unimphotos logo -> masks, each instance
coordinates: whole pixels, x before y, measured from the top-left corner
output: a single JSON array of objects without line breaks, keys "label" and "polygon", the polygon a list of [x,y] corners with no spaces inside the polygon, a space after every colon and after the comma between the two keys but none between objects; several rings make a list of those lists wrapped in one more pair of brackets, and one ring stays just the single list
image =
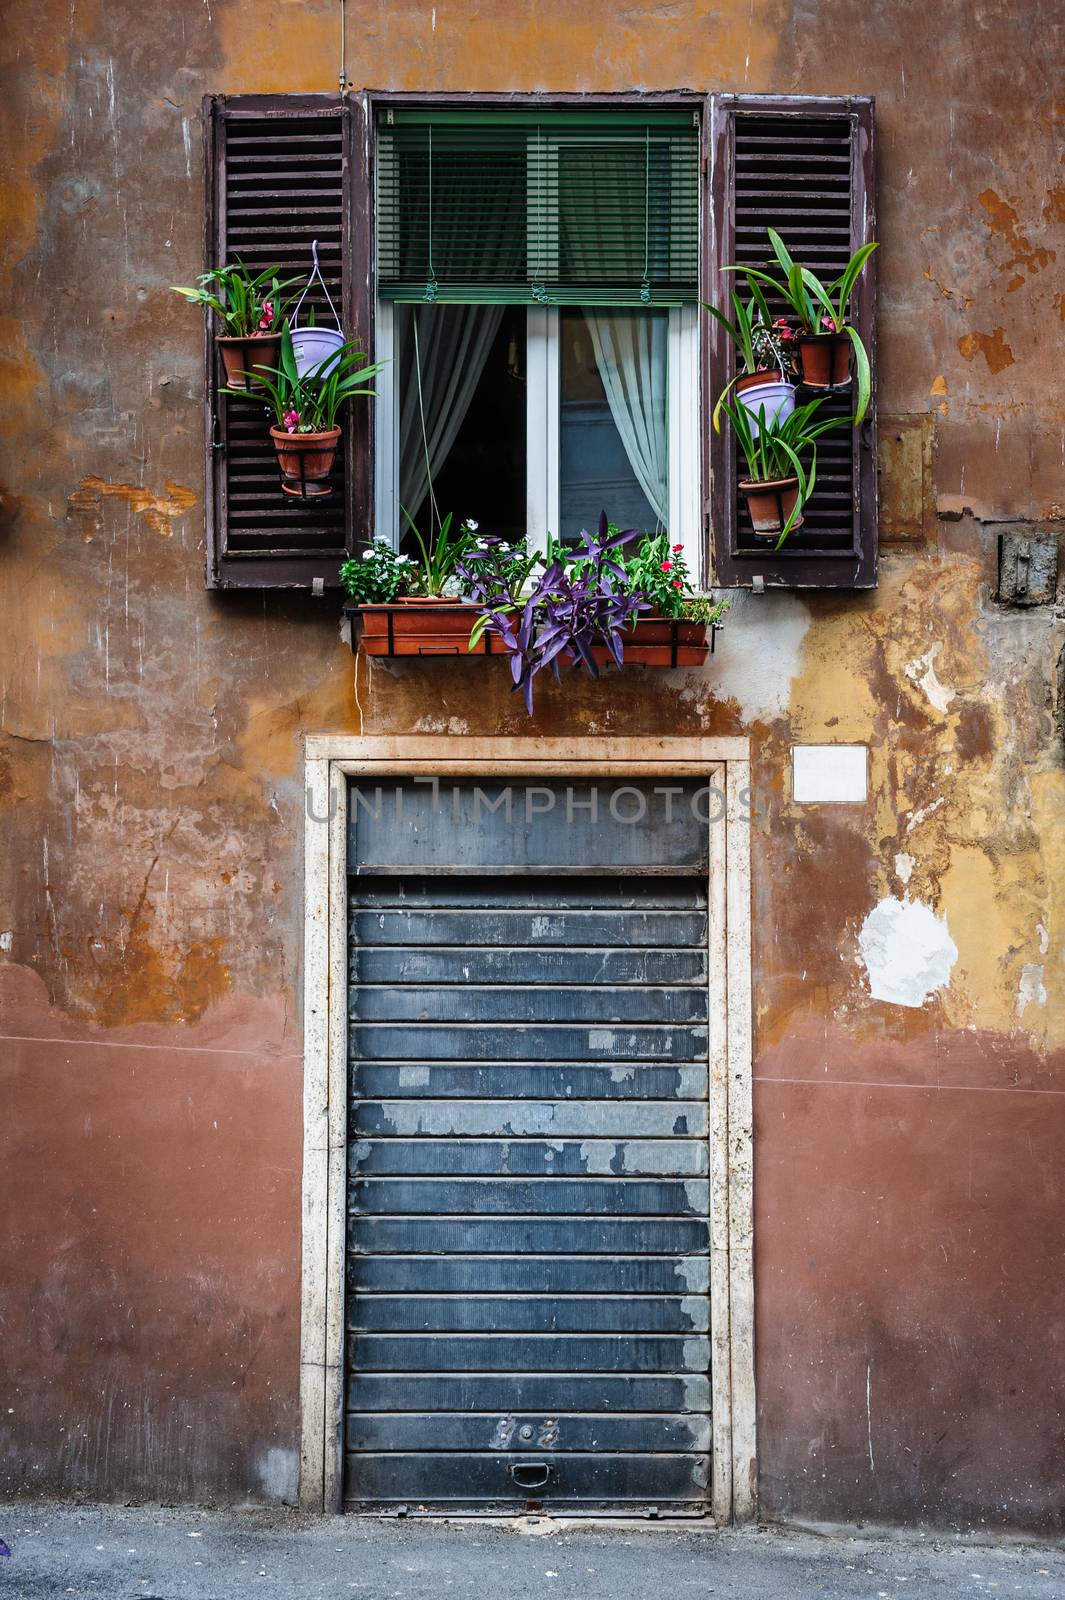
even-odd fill
[{"label": "unimphotos logo", "polygon": [[[679,825],[689,817],[707,826],[724,821],[729,806],[725,790],[715,783],[695,784],[508,784],[485,787],[476,784],[442,783],[438,777],[424,777],[393,785],[379,784],[368,790],[355,783],[349,789],[349,812],[355,818],[362,811],[376,822],[410,823],[425,815],[426,807],[438,814],[449,814],[455,825],[480,823],[485,817],[500,819],[505,825],[528,827],[536,818],[553,815],[561,826],[569,826],[609,819],[619,826]],[[739,818],[760,822],[768,815],[766,797],[754,787],[740,789],[735,799]],[[312,789],[306,791],[307,818],[322,824],[336,815],[340,789],[333,786],[325,815],[316,811]]]}]

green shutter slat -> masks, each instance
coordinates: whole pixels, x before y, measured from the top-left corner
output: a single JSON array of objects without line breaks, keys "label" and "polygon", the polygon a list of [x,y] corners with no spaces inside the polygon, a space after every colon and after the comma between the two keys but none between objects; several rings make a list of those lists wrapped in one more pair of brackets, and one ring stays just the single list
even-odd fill
[{"label": "green shutter slat", "polygon": [[531,304],[535,302],[666,306],[695,301],[698,292],[699,128],[690,112],[622,110],[606,112],[465,111],[400,108],[383,112],[377,138],[377,229],[378,291],[384,300]]}]

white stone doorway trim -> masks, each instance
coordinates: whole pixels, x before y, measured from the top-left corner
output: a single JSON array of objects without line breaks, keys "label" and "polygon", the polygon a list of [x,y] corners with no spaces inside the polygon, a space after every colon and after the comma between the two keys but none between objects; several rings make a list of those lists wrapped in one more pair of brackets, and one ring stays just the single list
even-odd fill
[{"label": "white stone doorway trim", "polygon": [[302,1244],[300,1503],[307,1511],[340,1510],[343,1491],[344,1286],[347,1188],[347,778],[351,776],[656,778],[703,776],[726,794],[724,820],[711,827],[709,888],[712,1475],[708,1509],[719,1524],[751,1520],[757,1509],[754,1349],[750,821],[749,741],[735,737],[597,738],[478,737],[427,735],[359,736],[322,733],[305,740],[304,1133]]}]

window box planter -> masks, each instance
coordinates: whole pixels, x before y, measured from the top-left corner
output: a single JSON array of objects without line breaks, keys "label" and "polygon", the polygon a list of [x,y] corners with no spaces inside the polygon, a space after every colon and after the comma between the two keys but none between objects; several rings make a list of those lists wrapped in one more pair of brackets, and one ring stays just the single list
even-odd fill
[{"label": "window box planter", "polygon": [[353,621],[352,649],[356,651],[360,643],[366,655],[389,657],[506,655],[504,641],[487,629],[471,650],[469,644],[470,632],[480,612],[477,605],[452,599],[408,597],[388,604],[347,606],[344,613]]},{"label": "window box planter", "polygon": [[[631,630],[627,629],[622,634],[625,667],[636,665],[667,669],[702,665],[715,648],[717,626],[681,618],[668,618],[656,613],[639,617]],[[612,667],[615,663],[606,646],[593,645],[592,653],[597,665],[602,668]],[[576,658],[567,651],[566,659],[571,661]]]}]

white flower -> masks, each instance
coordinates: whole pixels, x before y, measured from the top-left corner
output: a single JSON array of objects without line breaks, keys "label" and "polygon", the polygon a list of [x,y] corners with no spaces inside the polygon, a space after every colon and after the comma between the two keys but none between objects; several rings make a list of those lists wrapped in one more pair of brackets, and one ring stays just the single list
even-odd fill
[{"label": "white flower", "polygon": [[371,561],[375,559],[376,552],[372,549],[364,551],[362,559],[365,561]]},{"label": "white flower", "polygon": [[402,565],[410,564],[412,559],[409,555],[403,554],[396,557],[397,564]]},{"label": "white flower", "polygon": [[465,525],[470,532],[475,532],[479,529],[479,524],[476,520],[467,518]]}]

